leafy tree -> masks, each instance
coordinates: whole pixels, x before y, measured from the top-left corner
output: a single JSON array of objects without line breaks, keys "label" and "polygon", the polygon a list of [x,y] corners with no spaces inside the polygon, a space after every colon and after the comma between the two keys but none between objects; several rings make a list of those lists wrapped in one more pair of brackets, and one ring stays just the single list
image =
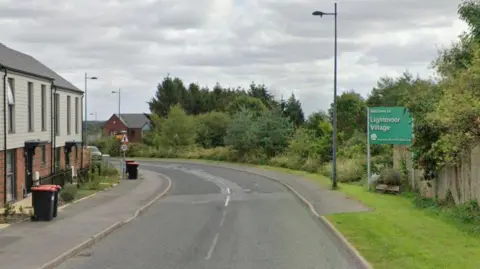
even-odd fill
[{"label": "leafy tree", "polygon": [[259,128],[256,115],[250,111],[246,109],[242,109],[236,114],[227,130],[227,133],[225,137],[225,144],[229,146],[236,150],[241,154],[245,154],[258,147],[259,144],[257,140],[259,131]]},{"label": "leafy tree", "polygon": [[267,108],[262,102],[261,100],[256,98],[244,95],[242,95],[237,97],[227,106],[227,110],[230,115],[234,115],[243,109],[246,109],[252,112],[253,114],[258,116],[262,114]]},{"label": "leafy tree", "polygon": [[294,156],[298,156],[305,159],[312,158],[323,162],[327,162],[331,160],[332,126],[328,121],[322,121],[318,126],[326,135],[322,136],[318,136],[315,130],[305,128],[301,128],[296,131],[294,136],[292,140],[290,141],[288,150],[289,154],[293,154]]},{"label": "leafy tree", "polygon": [[171,147],[173,148],[194,145],[196,136],[195,128],[195,124],[192,117],[188,116],[184,111],[181,106],[177,104],[171,108],[166,119],[163,120],[160,135],[160,144],[165,147]]},{"label": "leafy tree", "polygon": [[330,120],[327,114],[323,111],[318,111],[311,114],[310,114],[308,118],[304,124],[304,128],[308,129],[314,132],[315,136],[319,137],[325,135],[324,130],[322,130],[321,125],[324,121],[325,122],[331,121]]},{"label": "leafy tree", "polygon": [[[363,97],[359,94],[353,91],[349,91],[341,94],[337,99],[337,127],[339,132],[342,132],[345,139],[349,139],[354,133],[357,130],[364,132],[366,132],[366,122],[367,118],[366,113],[366,105]],[[332,119],[333,110],[333,104],[329,111],[330,117]]]},{"label": "leafy tree", "polygon": [[287,148],[289,140],[293,133],[293,126],[291,122],[281,114],[283,113],[278,109],[273,109],[275,110],[265,111],[258,120],[258,129],[257,138],[256,138],[259,143],[261,148],[268,157],[272,157],[282,152]]},{"label": "leafy tree", "polygon": [[231,119],[229,115],[221,112],[211,112],[199,115],[195,119],[197,123],[197,127],[196,129],[197,133],[196,140],[199,145],[205,148],[217,147],[225,145],[224,141],[224,137],[226,136],[228,127],[231,122]]},{"label": "leafy tree", "polygon": [[253,82],[252,82],[248,91],[247,92],[249,96],[259,99],[268,109],[271,109],[277,106],[279,104],[274,99],[272,94],[268,91],[265,85],[258,85]]},{"label": "leafy tree", "polygon": [[148,102],[151,112],[159,115],[162,117],[166,117],[171,107],[177,104],[184,105],[185,103],[184,101],[187,94],[186,90],[181,79],[177,78],[172,78],[168,75],[162,82],[162,83],[157,86],[157,90],[154,97]]},{"label": "leafy tree", "polygon": [[283,112],[285,117],[289,118],[292,123],[293,123],[295,127],[299,127],[301,125],[305,122],[305,118],[301,105],[300,101],[296,98],[294,94],[292,93],[287,102],[286,102],[282,105],[280,105],[284,108],[282,110]]},{"label": "leafy tree", "polygon": [[405,95],[412,87],[418,77],[415,79],[413,75],[405,71],[402,76],[398,78],[383,77],[377,82],[377,86],[373,88],[366,102],[369,107],[373,107],[384,106],[388,107],[391,106],[402,106],[404,102]]}]

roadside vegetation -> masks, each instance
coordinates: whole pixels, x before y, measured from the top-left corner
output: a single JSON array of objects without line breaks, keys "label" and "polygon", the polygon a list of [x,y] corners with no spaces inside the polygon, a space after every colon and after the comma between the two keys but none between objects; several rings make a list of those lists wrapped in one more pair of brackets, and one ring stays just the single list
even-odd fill
[{"label": "roadside vegetation", "polygon": [[79,176],[77,184],[66,184],[60,193],[61,202],[62,204],[74,202],[74,201],[104,190],[110,188],[115,185],[119,183],[120,178],[118,170],[114,167],[108,164],[101,162],[95,162],[91,167],[86,176]]},{"label": "roadside vegetation", "polygon": [[[341,214],[328,217],[376,268],[478,268],[480,264],[480,225],[480,212],[478,201],[470,201],[462,205],[455,205],[449,197],[443,200],[423,198],[410,188],[407,172],[404,168],[392,171],[392,145],[376,145],[372,147],[372,173],[379,173],[381,180],[390,181],[396,175],[401,175],[398,183],[405,193],[395,196],[368,192],[366,186],[366,108],[380,106],[406,106],[415,119],[415,140],[410,149],[414,154],[414,167],[425,170],[423,180],[431,182],[442,167],[459,165],[462,154],[478,143],[480,135],[480,41],[480,0],[462,1],[458,11],[460,16],[471,28],[449,47],[441,50],[432,65],[436,72],[435,77],[423,78],[407,72],[398,77],[381,77],[366,99],[353,90],[342,93],[337,100],[338,122],[338,155],[337,168],[341,191],[375,209],[374,212]],[[158,85],[156,95],[149,101],[154,127],[141,144],[130,144],[127,153],[129,157],[200,159],[272,166],[305,176],[326,185],[331,173],[332,110],[315,112],[306,117],[299,101],[293,93],[288,99],[276,99],[265,86],[252,83],[248,89],[225,88],[218,84],[213,89],[203,88],[193,83],[186,86],[181,79],[168,76]],[[106,138],[96,142],[100,150],[114,156],[118,155],[119,147],[118,141]]]}]

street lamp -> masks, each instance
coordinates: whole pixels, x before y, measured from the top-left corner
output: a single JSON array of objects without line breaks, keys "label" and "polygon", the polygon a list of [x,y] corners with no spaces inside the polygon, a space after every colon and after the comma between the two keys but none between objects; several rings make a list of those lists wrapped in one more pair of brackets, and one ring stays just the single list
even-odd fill
[{"label": "street lamp", "polygon": [[121,90],[119,87],[118,91],[112,91],[113,94],[118,94],[118,116],[120,119],[120,115],[121,99]]},{"label": "street lamp", "polygon": [[98,117],[96,116],[98,116],[97,112],[94,112],[89,114],[95,116],[95,121],[98,121]]},{"label": "street lamp", "polygon": [[89,79],[92,80],[96,80],[99,78],[97,77],[89,77],[86,72],[85,75],[85,112],[84,110],[85,117],[84,122],[85,120],[85,126],[84,128],[85,132],[84,136],[85,134],[84,142],[85,140],[85,145],[88,146],[88,135],[87,137],[88,126],[87,121],[88,123],[87,103],[88,105],[87,94],[87,82]]},{"label": "street lamp", "polygon": [[328,16],[334,16],[334,88],[333,109],[333,127],[332,150],[332,187],[335,189],[337,186],[336,169],[336,165],[337,131],[337,13],[338,15],[337,8],[337,3],[334,3],[334,13],[328,13],[320,11],[315,11],[311,14],[314,16],[321,16],[319,17]]}]

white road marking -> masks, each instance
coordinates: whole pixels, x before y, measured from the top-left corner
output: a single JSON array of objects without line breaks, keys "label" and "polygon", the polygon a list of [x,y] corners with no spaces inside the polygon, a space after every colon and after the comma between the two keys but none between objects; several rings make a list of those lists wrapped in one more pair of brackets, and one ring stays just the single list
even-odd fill
[{"label": "white road marking", "polygon": [[227,196],[225,203],[225,207],[228,206],[229,200],[230,200],[230,196]]},{"label": "white road marking", "polygon": [[231,193],[230,188],[227,187],[227,193],[230,194]]},{"label": "white road marking", "polygon": [[214,238],[211,246],[208,252],[206,258],[205,256],[205,260],[209,260],[211,257],[218,240],[219,234],[218,232],[217,232]]},{"label": "white road marking", "polygon": [[196,201],[192,202],[192,204],[204,204],[212,202],[210,201]]},{"label": "white road marking", "polygon": [[223,227],[225,220],[226,215],[226,211],[224,209],[222,216],[220,224],[220,227]]}]

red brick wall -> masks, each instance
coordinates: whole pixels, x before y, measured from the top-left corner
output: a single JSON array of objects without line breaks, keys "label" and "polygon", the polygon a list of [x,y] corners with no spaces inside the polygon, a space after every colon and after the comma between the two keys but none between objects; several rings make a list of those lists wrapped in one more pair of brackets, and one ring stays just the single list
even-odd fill
[{"label": "red brick wall", "polygon": [[16,176],[16,199],[19,200],[23,199],[23,190],[26,186],[26,178],[25,165],[24,148],[17,148],[16,151],[16,165],[16,172],[15,170]]},{"label": "red brick wall", "polygon": [[103,131],[104,135],[109,136],[112,131],[119,133],[122,131],[126,131],[127,130],[127,126],[125,126],[121,120],[115,115],[112,115],[112,116],[104,125]]},{"label": "red brick wall", "polygon": [[134,129],[129,129],[128,128],[127,135],[129,142],[136,143],[141,143],[142,141],[142,129],[138,128]]},{"label": "red brick wall", "polygon": [[3,207],[4,205],[5,194],[4,191],[4,186],[5,182],[4,177],[4,170],[5,164],[4,159],[4,155],[3,151],[0,151],[0,190],[0,207]]},{"label": "red brick wall", "polygon": [[[16,174],[16,196],[17,200],[23,199],[23,189],[26,185],[25,163],[24,148],[15,148],[16,160],[15,172]],[[51,174],[51,169],[54,164],[51,153],[52,145],[50,144],[46,144],[46,160],[45,165],[42,165],[42,157],[41,146],[37,147],[33,158],[33,169],[32,173],[39,171],[41,177],[47,176]],[[5,164],[4,159],[4,151],[0,151],[0,207],[3,207],[4,203],[4,186],[5,182],[4,175]],[[70,155],[70,165],[74,165],[77,169],[81,166],[82,147],[78,146],[77,155],[75,158],[75,150],[73,147]],[[61,147],[60,162],[61,168],[65,168],[65,160],[64,147]],[[84,167],[88,167],[89,165],[88,155],[84,154]]]}]

